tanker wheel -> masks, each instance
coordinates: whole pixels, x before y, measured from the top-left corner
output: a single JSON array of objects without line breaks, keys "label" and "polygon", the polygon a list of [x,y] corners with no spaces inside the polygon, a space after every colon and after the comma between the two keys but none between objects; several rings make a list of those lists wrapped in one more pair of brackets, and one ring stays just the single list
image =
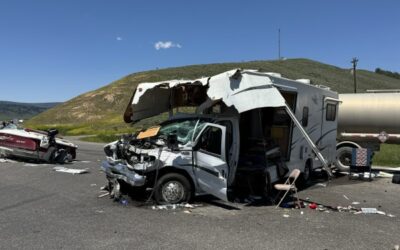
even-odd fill
[{"label": "tanker wheel", "polygon": [[352,153],[352,149],[354,148],[350,147],[346,146],[347,147],[341,147],[337,149],[337,166],[341,172],[349,172],[349,168],[351,163]]}]

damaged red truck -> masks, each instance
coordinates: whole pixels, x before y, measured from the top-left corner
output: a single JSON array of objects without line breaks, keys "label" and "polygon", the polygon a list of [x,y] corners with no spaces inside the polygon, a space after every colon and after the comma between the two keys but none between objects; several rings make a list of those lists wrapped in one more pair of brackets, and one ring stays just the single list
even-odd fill
[{"label": "damaged red truck", "polygon": [[[338,94],[323,86],[312,85],[305,79],[293,80],[287,79],[276,73],[265,73],[254,70],[232,70],[214,76],[195,80],[177,80],[139,84],[133,94],[124,116],[125,122],[132,123],[169,111],[170,118],[158,126],[140,134],[129,135],[105,146],[107,160],[102,163],[102,169],[106,175],[112,197],[119,199],[127,185],[138,192],[151,187],[156,203],[163,204],[187,202],[196,195],[210,194],[228,202],[245,193],[260,196],[268,196],[273,183],[278,181],[294,168],[301,169],[303,181],[309,181],[312,169],[323,167],[328,173],[336,158],[336,145]],[[194,114],[173,113],[180,107],[196,107]]]}]

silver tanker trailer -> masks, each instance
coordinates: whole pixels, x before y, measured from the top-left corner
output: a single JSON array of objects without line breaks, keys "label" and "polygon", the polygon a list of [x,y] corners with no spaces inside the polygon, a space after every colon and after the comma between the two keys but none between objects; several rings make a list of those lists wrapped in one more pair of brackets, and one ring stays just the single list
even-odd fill
[{"label": "silver tanker trailer", "polygon": [[369,93],[345,94],[340,94],[339,98],[341,102],[338,113],[337,156],[337,166],[340,170],[347,171],[350,163],[352,148],[366,147],[371,148],[375,151],[380,151],[380,143],[396,144],[400,144],[400,91],[369,91]]}]

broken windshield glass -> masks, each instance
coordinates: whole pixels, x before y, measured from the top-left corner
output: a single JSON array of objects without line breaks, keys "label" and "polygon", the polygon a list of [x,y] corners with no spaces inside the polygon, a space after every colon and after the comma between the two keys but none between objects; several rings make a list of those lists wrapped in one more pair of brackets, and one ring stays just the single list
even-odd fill
[{"label": "broken windshield glass", "polygon": [[188,120],[177,120],[170,122],[169,122],[162,124],[158,135],[162,135],[166,136],[170,134],[176,134],[178,140],[180,144],[184,145],[191,141],[191,140],[196,138],[198,134],[204,126],[206,122],[205,120],[201,119],[192,119]]}]

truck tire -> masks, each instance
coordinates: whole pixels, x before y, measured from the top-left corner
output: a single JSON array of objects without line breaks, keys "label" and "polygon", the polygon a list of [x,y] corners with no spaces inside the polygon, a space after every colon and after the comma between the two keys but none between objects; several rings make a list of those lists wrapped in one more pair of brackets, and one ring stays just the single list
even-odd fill
[{"label": "truck tire", "polygon": [[341,172],[348,172],[351,163],[352,151],[353,148],[352,147],[344,146],[346,147],[341,147],[337,149],[337,166]]},{"label": "truck tire", "polygon": [[192,197],[192,189],[191,185],[185,176],[177,173],[169,173],[162,176],[157,182],[155,189],[154,197],[156,202],[161,205],[166,204],[176,204],[190,201]]}]

